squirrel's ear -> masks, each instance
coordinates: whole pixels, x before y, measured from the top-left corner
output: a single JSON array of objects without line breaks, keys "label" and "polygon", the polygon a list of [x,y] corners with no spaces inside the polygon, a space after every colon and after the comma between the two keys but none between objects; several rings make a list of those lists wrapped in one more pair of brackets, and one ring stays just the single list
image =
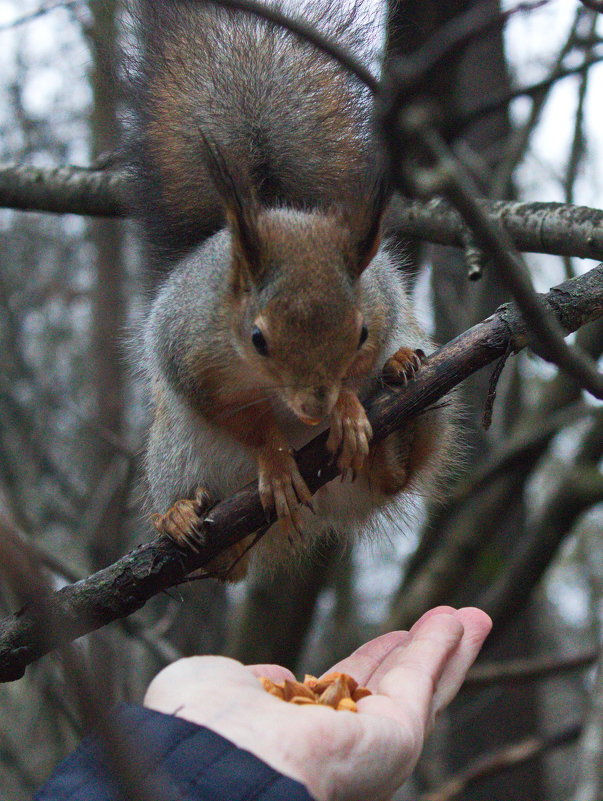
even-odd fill
[{"label": "squirrel's ear", "polygon": [[255,193],[247,175],[239,171],[236,176],[229,168],[226,158],[215,142],[210,141],[206,135],[201,132],[206,154],[206,163],[217,190],[224,204],[226,217],[233,239],[233,283],[238,286],[247,285],[258,278],[260,266],[260,243],[257,220],[259,213],[259,205]]},{"label": "squirrel's ear", "polygon": [[352,235],[352,248],[349,261],[349,271],[354,279],[358,278],[374,257],[380,245],[382,236],[382,221],[383,215],[392,193],[388,183],[382,175],[370,186],[367,199],[362,205],[356,204],[347,215],[347,223]]}]

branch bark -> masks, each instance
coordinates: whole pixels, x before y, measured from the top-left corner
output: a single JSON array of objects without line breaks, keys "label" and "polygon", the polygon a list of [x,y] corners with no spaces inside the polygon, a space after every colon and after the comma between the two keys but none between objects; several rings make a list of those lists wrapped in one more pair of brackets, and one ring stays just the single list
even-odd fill
[{"label": "branch bark", "polygon": [[107,217],[125,216],[129,213],[126,201],[127,189],[126,171],[111,169],[89,169],[71,166],[52,168],[40,168],[29,165],[5,163],[0,165],[0,206],[19,210],[52,212]]},{"label": "branch bark", "polygon": [[453,801],[463,795],[467,788],[478,782],[527,762],[550,750],[570,743],[577,739],[581,731],[580,724],[574,724],[559,732],[551,735],[533,736],[500,748],[477,759],[457,774],[446,781],[439,787],[422,795],[418,801]]},{"label": "branch bark", "polygon": [[[603,211],[569,204],[532,202],[484,201],[478,201],[492,222],[504,228],[518,250],[522,251],[591,258],[599,260],[603,259]],[[466,229],[460,215],[445,200],[409,201],[397,196],[389,209],[386,225],[402,237],[415,238],[438,244],[463,248],[465,244],[464,237]]]},{"label": "branch bark", "polygon": [[[110,217],[129,216],[128,204],[129,185],[127,172],[122,169],[92,169],[70,166],[55,168],[40,168],[29,165],[0,163],[0,207],[23,210]],[[561,203],[490,201],[483,200],[479,203],[494,223],[502,226],[520,251],[603,260],[603,210]],[[404,237],[423,240],[438,244],[464,248],[466,229],[459,214],[445,200],[412,201],[396,196],[387,214],[386,228]]]},{"label": "branch bark", "polygon": [[[206,564],[220,552],[254,532],[265,530],[266,523],[255,482],[213,508],[202,524],[207,543],[198,554],[184,552],[167,538],[159,538],[140,546],[108,567],[43,599],[45,606],[44,621],[52,621],[51,625],[40,626],[41,616],[27,606],[0,622],[0,680],[7,681],[22,677],[26,666],[48,652],[108,623],[128,615],[141,608],[150,597],[180,582],[189,572]],[[515,304],[505,304],[493,315],[464,333],[431,355],[414,380],[401,390],[380,389],[367,406],[375,440],[382,439],[437,401],[465,378],[507,352],[509,346],[515,353],[527,345],[528,330]],[[542,297],[549,311],[568,333],[603,315],[603,268],[602,264],[583,276],[561,284]],[[325,446],[328,432],[324,432],[297,453],[300,470],[312,492],[337,476],[337,471]]]}]

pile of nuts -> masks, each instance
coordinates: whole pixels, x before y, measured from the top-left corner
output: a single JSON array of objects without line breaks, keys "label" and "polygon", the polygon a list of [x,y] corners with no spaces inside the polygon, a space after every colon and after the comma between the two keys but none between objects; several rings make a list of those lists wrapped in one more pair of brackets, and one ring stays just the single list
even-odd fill
[{"label": "pile of nuts", "polygon": [[319,679],[311,675],[306,674],[303,683],[286,679],[282,682],[276,683],[264,676],[259,679],[265,690],[269,693],[285,701],[298,705],[325,705],[339,711],[345,710],[357,712],[357,701],[372,694],[368,688],[359,686],[357,681],[346,673],[332,672]]}]

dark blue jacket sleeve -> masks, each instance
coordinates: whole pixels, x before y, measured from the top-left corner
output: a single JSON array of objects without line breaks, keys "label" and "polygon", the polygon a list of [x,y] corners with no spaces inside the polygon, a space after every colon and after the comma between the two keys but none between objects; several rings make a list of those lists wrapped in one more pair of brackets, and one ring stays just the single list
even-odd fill
[{"label": "dark blue jacket sleeve", "polygon": [[[250,753],[241,749],[214,732],[184,720],[140,707],[121,705],[116,716],[116,725],[121,734],[121,740],[132,753],[132,760],[140,760],[141,776],[150,793],[155,788],[154,798],[164,798],[168,801],[313,801],[302,784],[280,774]],[[95,737],[87,737],[76,751],[60,764],[51,778],[34,797],[34,801],[124,801],[104,762]]]}]

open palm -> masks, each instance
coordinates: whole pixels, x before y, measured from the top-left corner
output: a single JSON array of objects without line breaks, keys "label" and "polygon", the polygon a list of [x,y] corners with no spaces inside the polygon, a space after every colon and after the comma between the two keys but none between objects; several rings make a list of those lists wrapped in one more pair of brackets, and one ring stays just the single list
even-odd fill
[{"label": "open palm", "polygon": [[425,614],[409,631],[391,632],[368,642],[330,670],[347,673],[374,693],[358,702],[358,712],[336,711],[326,706],[288,704],[265,692],[255,677],[264,675],[278,682],[293,677],[289,670],[276,665],[246,666],[225,657],[196,657],[180,660],[162,671],[149,686],[144,705],[210,728],[286,775],[303,783],[318,801],[378,801],[389,797],[412,772],[436,714],[454,698],[491,627],[490,619],[481,610],[440,607]]}]

